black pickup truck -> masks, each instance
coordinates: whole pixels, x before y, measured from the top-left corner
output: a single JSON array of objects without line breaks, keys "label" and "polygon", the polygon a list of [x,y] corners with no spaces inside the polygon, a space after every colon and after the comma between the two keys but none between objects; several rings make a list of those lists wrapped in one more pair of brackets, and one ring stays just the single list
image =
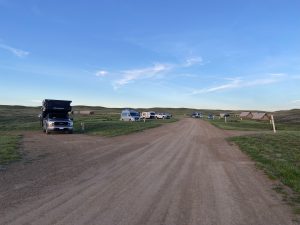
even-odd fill
[{"label": "black pickup truck", "polygon": [[72,101],[62,100],[58,100],[47,99],[43,100],[42,108],[42,112],[40,115],[40,121],[44,132],[48,134],[55,131],[62,131],[70,133],[73,133],[73,119],[69,117],[69,113],[72,109],[71,104]]}]

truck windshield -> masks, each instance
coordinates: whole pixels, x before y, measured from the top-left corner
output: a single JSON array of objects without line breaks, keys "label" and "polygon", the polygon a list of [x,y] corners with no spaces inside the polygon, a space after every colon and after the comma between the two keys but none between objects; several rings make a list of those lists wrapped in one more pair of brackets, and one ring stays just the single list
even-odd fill
[{"label": "truck windshield", "polygon": [[50,119],[68,119],[68,115],[67,114],[57,113],[50,113],[49,116]]}]

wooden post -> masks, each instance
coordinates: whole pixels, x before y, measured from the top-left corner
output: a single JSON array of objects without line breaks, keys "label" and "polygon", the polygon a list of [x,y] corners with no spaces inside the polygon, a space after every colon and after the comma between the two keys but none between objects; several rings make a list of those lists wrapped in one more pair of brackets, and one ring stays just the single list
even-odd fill
[{"label": "wooden post", "polygon": [[84,134],[85,128],[84,122],[81,122],[81,130]]},{"label": "wooden post", "polygon": [[227,116],[224,116],[225,120],[225,123],[227,123]]},{"label": "wooden post", "polygon": [[276,133],[276,129],[273,115],[271,115],[271,119],[273,128],[273,132]]}]

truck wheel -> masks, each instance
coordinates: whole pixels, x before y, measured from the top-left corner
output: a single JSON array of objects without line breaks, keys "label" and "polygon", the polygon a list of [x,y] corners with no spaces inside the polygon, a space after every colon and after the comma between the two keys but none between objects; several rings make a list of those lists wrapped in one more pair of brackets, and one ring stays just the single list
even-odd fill
[{"label": "truck wheel", "polygon": [[72,134],[73,134],[73,130],[71,130],[67,133]]}]

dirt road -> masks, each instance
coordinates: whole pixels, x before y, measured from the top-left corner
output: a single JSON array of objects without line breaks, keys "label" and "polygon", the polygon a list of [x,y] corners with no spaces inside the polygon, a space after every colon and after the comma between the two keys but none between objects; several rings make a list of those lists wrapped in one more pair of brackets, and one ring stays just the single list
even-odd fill
[{"label": "dirt road", "polygon": [[291,209],[283,204],[279,195],[271,189],[272,182],[261,172],[257,170],[252,162],[234,146],[227,143],[224,138],[234,133],[220,130],[203,121],[194,119],[184,119],[178,122],[132,135],[113,138],[108,138],[80,135],[45,135],[39,132],[25,134],[23,148],[26,154],[24,162],[12,164],[7,170],[0,172],[0,224],[35,224],[39,225],[56,224],[138,225],[150,224],[183,225],[187,224],[204,225],[231,224],[276,225],[293,224]]}]

